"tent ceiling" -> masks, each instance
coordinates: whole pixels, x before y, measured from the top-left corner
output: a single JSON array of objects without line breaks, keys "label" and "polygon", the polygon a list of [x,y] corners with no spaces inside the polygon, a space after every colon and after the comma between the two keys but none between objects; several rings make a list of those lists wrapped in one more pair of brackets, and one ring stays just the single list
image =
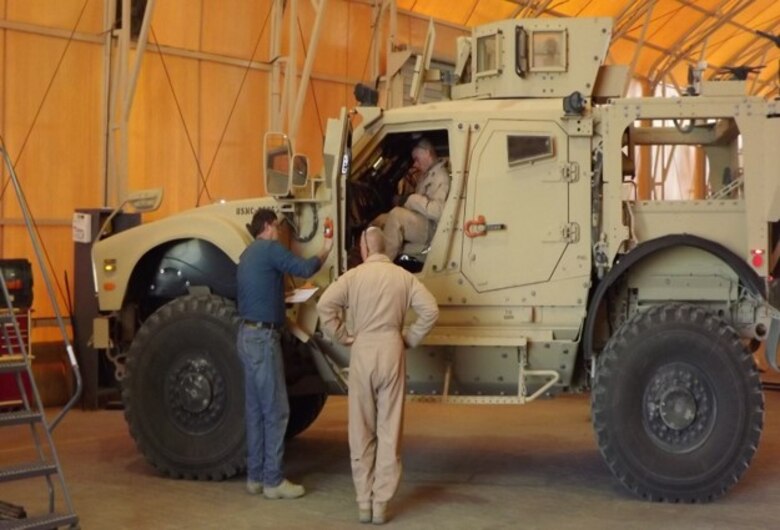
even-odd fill
[{"label": "tent ceiling", "polygon": [[633,75],[654,85],[666,83],[683,87],[687,84],[687,67],[705,60],[708,65],[704,79],[731,75],[721,70],[724,66],[764,66],[761,71],[748,77],[748,88],[751,93],[772,96],[778,96],[778,69],[780,65],[780,44],[758,34],[758,30],[774,35],[780,34],[780,3],[776,0],[617,0],[608,2],[596,0],[395,0],[399,8],[469,27],[505,18],[559,17],[568,16],[585,17],[606,16],[614,18],[614,32],[609,58],[610,63],[632,65]]}]

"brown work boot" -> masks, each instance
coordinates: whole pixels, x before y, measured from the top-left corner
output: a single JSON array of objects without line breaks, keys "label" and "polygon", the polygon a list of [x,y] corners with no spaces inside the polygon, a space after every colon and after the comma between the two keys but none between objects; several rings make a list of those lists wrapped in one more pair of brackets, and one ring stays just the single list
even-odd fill
[{"label": "brown work boot", "polygon": [[387,520],[387,516],[386,512],[387,502],[374,502],[373,504],[372,517],[371,522],[376,525],[384,524]]},{"label": "brown work boot", "polygon": [[358,503],[359,513],[359,523],[372,523],[372,510],[371,503]]},{"label": "brown work boot", "polygon": [[278,486],[274,487],[265,486],[264,488],[263,495],[268,499],[293,499],[301,497],[305,494],[305,489],[300,485],[295,484],[284,478]]}]

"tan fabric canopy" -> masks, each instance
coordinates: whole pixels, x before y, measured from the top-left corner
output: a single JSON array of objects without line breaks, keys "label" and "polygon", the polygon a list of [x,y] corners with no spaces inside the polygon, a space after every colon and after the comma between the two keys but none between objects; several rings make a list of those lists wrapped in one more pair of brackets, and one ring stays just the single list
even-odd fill
[{"label": "tan fabric canopy", "polygon": [[748,75],[750,93],[771,96],[778,96],[778,71],[780,63],[780,37],[776,37],[777,42],[758,34],[757,30],[776,36],[780,35],[780,2],[774,0],[464,0],[397,0],[397,7],[464,26],[473,26],[504,18],[559,17],[563,16],[582,17],[608,16],[614,18],[614,35],[609,58],[612,64],[631,64],[634,77],[648,81],[651,88],[665,83],[680,87],[686,86],[688,65],[695,65],[701,61],[707,61],[704,79],[733,75],[723,67],[755,66],[764,68]]}]

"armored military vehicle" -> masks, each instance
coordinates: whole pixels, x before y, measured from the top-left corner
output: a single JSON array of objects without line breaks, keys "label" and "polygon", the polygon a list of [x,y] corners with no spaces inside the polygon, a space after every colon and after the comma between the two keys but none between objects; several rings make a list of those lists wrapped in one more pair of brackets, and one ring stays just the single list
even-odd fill
[{"label": "armored military vehicle", "polygon": [[[475,28],[471,37],[460,39],[451,100],[388,110],[363,104],[328,122],[322,173],[315,177],[284,134],[265,135],[266,197],[200,207],[102,239],[93,249],[97,293],[113,347],[126,356],[123,396],[131,433],[151,465],[174,477],[221,479],[242,471],[245,460],[242,372],[236,353],[236,262],[251,238],[245,227],[256,207],[274,207],[288,222],[288,244],[303,255],[313,255],[320,246],[324,219],[332,218],[337,247],[313,283],[323,289],[352,265],[359,234],[377,214],[391,209],[397,183],[409,170],[411,146],[425,136],[447,162],[452,181],[444,209],[429,242],[405,247],[397,263],[414,270],[440,303],[441,318],[422,346],[407,352],[409,398],[473,404],[526,404],[542,396],[590,390],[597,443],[610,469],[623,485],[642,498],[678,502],[710,501],[734,485],[748,468],[761,436],[764,404],[754,353],[765,343],[768,364],[775,368],[779,328],[767,296],[780,230],[780,168],[771,155],[780,134],[779,103],[746,95],[745,81],[697,81],[684,97],[622,98],[626,69],[603,65],[612,33],[609,18],[507,20]],[[345,393],[350,351],[321,335],[313,300],[291,307],[284,344],[291,408],[290,437],[303,430],[318,416],[328,394]],[[638,200],[634,189],[637,146],[693,146],[706,155],[710,183],[704,198],[694,200]],[[424,60],[413,89],[424,75]]]}]

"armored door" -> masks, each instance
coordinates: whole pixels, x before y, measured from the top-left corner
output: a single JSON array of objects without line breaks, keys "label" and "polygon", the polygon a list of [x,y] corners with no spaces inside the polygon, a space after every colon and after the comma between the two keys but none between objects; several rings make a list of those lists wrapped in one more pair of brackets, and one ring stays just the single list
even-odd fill
[{"label": "armored door", "polygon": [[487,123],[473,149],[467,192],[466,221],[464,227],[463,272],[478,292],[546,282],[551,278],[569,241],[577,235],[570,232],[577,226],[569,224],[568,203],[568,146],[566,133],[555,122],[533,121],[525,122],[492,120]]}]

